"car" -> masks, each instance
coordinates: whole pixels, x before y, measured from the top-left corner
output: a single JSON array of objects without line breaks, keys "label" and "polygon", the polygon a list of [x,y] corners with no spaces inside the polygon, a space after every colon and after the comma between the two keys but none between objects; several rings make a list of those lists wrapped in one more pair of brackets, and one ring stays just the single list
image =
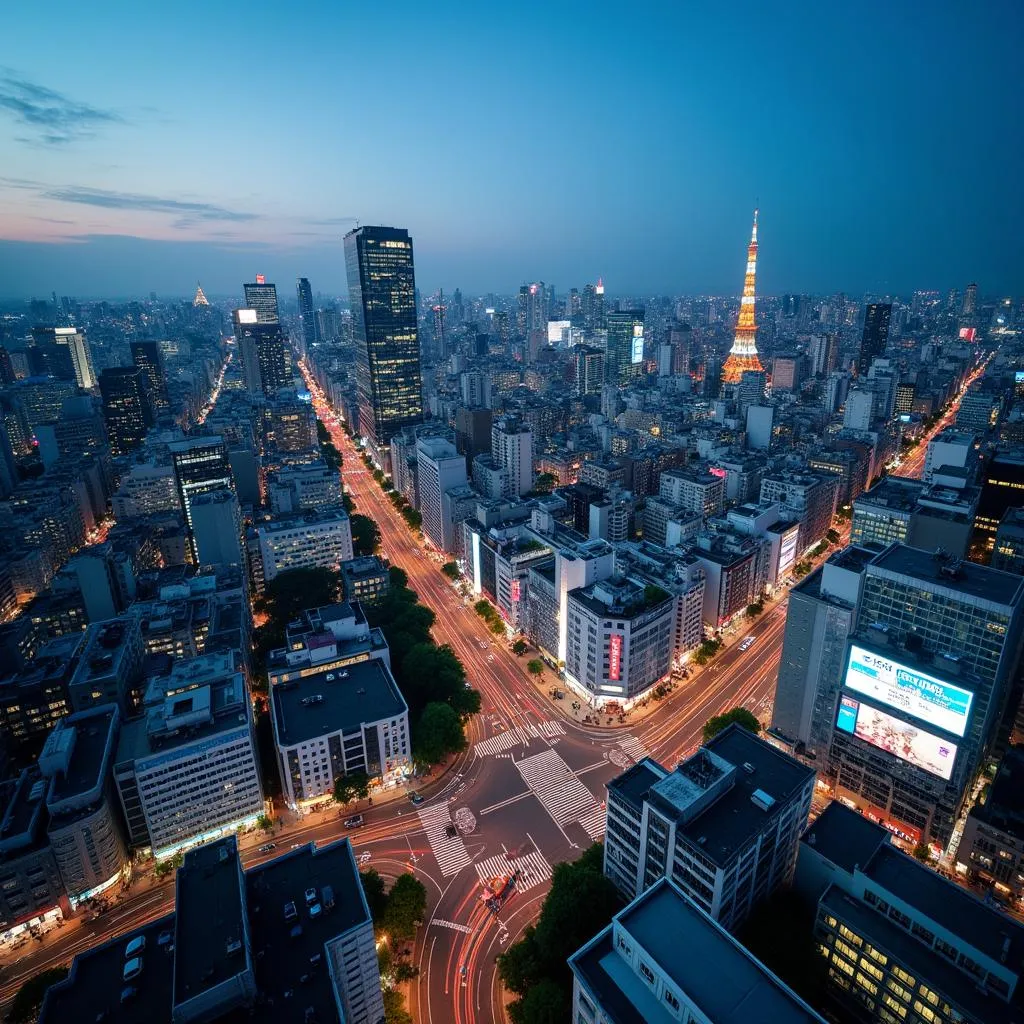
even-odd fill
[{"label": "car", "polygon": [[318,891],[316,887],[310,887],[305,890],[304,897],[307,906],[310,906],[318,901]]},{"label": "car", "polygon": [[754,636],[746,636],[739,645],[739,651],[744,652],[750,648],[754,643],[756,639]]},{"label": "car", "polygon": [[356,815],[348,817],[344,821],[344,827],[349,829],[361,827],[364,823],[364,819],[362,815]]},{"label": "car", "polygon": [[165,946],[171,942],[173,938],[173,932],[169,929],[160,933],[158,940],[158,946],[162,947]]},{"label": "car", "polygon": [[139,935],[129,941],[125,948],[124,954],[125,960],[129,960],[140,955],[144,952],[146,944],[146,935]]},{"label": "car", "polygon": [[123,981],[127,982],[132,980],[141,974],[143,967],[143,958],[136,956],[126,962],[123,969]]},{"label": "car", "polygon": [[415,805],[418,805],[424,802],[424,798],[420,794],[416,792],[410,792],[408,795],[409,800]]},{"label": "car", "polygon": [[258,848],[258,852],[263,853],[267,853],[273,851],[276,847],[276,843],[271,842],[263,845]]}]

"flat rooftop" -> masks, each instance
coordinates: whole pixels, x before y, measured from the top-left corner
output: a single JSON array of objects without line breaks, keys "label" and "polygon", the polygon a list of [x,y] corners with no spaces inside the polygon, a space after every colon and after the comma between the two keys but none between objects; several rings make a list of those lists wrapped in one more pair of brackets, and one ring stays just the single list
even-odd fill
[{"label": "flat rooftop", "polygon": [[104,763],[104,754],[117,709],[115,705],[102,706],[97,713],[87,713],[87,717],[74,720],[74,716],[60,722],[61,729],[75,729],[75,742],[66,773],[58,772],[53,778],[49,799],[50,803],[62,801],[90,791],[99,785]]},{"label": "flat rooftop", "polygon": [[895,542],[874,558],[867,570],[868,575],[897,574],[925,583],[942,586],[994,604],[1009,605],[1021,600],[1024,592],[1024,578],[965,560],[959,562],[954,576],[943,571],[943,563],[932,553]]},{"label": "flat rooftop", "polygon": [[1013,836],[1024,837],[1024,750],[1011,746],[1001,760],[995,777],[984,804],[976,804],[971,811],[971,816]]},{"label": "flat rooftop", "polygon": [[865,865],[880,847],[889,844],[888,832],[884,829],[838,801],[830,802],[801,838],[801,842],[851,875],[858,865]]},{"label": "flat rooftop", "polygon": [[651,758],[645,758],[608,783],[606,788],[639,811],[642,807],[645,797],[653,785],[663,779],[667,773],[665,769]]},{"label": "flat rooftop", "polygon": [[407,707],[390,672],[382,659],[376,658],[305,678],[300,682],[277,683],[271,687],[271,697],[279,741],[283,747],[293,746],[332,732],[352,733],[367,724],[399,716],[406,711]]},{"label": "flat rooftop", "polygon": [[925,491],[926,485],[918,479],[890,476],[884,478],[872,488],[861,493],[853,502],[855,509],[867,506],[885,508],[889,510],[910,513],[916,509],[917,498]]},{"label": "flat rooftop", "polygon": [[[616,916],[618,924],[710,1021],[721,1024],[821,1024],[823,1019],[735,940],[666,880],[662,880]],[[616,1024],[658,1024],[676,1019],[611,945],[611,926],[594,943],[573,956],[571,964]],[[679,955],[681,951],[699,951],[699,955]]]}]

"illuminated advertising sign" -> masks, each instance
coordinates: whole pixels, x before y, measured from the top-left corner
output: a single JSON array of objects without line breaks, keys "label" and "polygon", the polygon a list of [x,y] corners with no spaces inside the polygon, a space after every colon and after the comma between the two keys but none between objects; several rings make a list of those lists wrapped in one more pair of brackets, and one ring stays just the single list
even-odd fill
[{"label": "illuminated advertising sign", "polygon": [[1019,370],[1015,372],[1015,384],[1018,388],[1024,385],[1024,371]]},{"label": "illuminated advertising sign", "polygon": [[727,470],[719,467],[709,467],[708,471],[711,475],[724,480],[727,476]]},{"label": "illuminated advertising sign", "polygon": [[256,274],[256,283],[260,285],[265,284],[265,275],[261,274]]},{"label": "illuminated advertising sign", "polygon": [[255,324],[257,321],[257,314],[255,310],[249,309],[239,309],[237,312],[238,322],[241,324]]},{"label": "illuminated advertising sign", "polygon": [[633,327],[633,334],[631,360],[634,365],[643,361],[644,339],[644,326],[636,323]]},{"label": "illuminated advertising sign", "polygon": [[845,680],[846,688],[870,697],[877,701],[945,731],[961,737],[965,735],[974,694],[969,691],[853,645]]},{"label": "illuminated advertising sign", "polygon": [[513,602],[518,602],[520,599],[520,582],[517,580],[513,580],[511,584],[511,598]]},{"label": "illuminated advertising sign", "polygon": [[948,781],[951,776],[957,752],[957,745],[927,732],[871,706],[845,696],[841,698],[836,725],[837,729],[852,735],[922,770]]},{"label": "illuminated advertising sign", "polygon": [[781,541],[778,570],[779,575],[783,574],[792,566],[796,559],[797,548],[799,532],[799,528],[796,527],[783,536]]},{"label": "illuminated advertising sign", "polygon": [[976,328],[970,327],[962,327],[959,331],[959,337],[961,340],[965,340],[969,342],[975,342],[977,332]]},{"label": "illuminated advertising sign", "polygon": [[623,641],[622,635],[611,635],[609,642],[609,669],[608,678],[612,681],[619,681],[621,674],[621,661]]}]

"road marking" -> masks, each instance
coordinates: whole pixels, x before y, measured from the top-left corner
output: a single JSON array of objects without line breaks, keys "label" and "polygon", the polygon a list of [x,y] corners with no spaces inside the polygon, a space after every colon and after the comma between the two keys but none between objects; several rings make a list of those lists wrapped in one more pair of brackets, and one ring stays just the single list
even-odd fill
[{"label": "road marking", "polygon": [[481,809],[480,814],[485,815],[517,802],[526,798],[532,794],[532,790],[528,790],[507,799],[485,808]]},{"label": "road marking", "polygon": [[430,925],[435,925],[458,931],[467,934],[473,934],[473,929],[465,925],[459,923],[435,918],[430,921]]},{"label": "road marking", "polygon": [[584,819],[589,822],[595,811],[601,809],[592,794],[565,762],[555,751],[549,749],[514,763],[526,783],[538,798],[560,829],[566,824]]},{"label": "road marking", "polygon": [[516,871],[520,872],[515,885],[515,891],[525,892],[552,877],[552,866],[540,852],[535,850],[512,859],[505,854],[493,856],[475,865],[479,880],[483,882],[495,877],[503,877]]},{"label": "road marking", "polygon": [[630,734],[625,736],[618,740],[618,745],[626,755],[627,754],[636,764],[648,756],[648,751],[642,742],[636,737]]},{"label": "road marking", "polygon": [[443,877],[455,875],[470,863],[472,859],[469,855],[464,842],[460,836],[450,837],[445,833],[445,828],[453,823],[447,804],[439,804],[418,810],[418,815],[426,833],[431,849],[434,854]]},{"label": "road marking", "polygon": [[606,826],[606,808],[599,806],[592,811],[580,819],[579,823],[593,840],[598,840],[604,835]]},{"label": "road marking", "polygon": [[474,751],[479,757],[491,756],[502,753],[517,745],[527,746],[536,739],[552,740],[565,734],[564,726],[558,721],[546,721],[538,725],[514,726],[474,745]]}]

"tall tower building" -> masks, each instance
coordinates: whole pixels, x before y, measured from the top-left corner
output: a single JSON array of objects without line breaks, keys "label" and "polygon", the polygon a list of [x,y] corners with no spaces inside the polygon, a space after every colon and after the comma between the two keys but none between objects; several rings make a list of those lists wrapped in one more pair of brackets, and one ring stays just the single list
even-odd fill
[{"label": "tall tower building", "polygon": [[168,409],[169,403],[163,356],[157,341],[135,341],[130,343],[133,364],[142,371],[147,383],[150,402],[155,416]]},{"label": "tall tower building", "polygon": [[308,279],[303,277],[297,280],[297,300],[300,319],[302,324],[303,340],[307,351],[319,340],[317,333],[317,318],[314,311],[311,287]]},{"label": "tall tower building", "polygon": [[38,326],[32,329],[35,351],[30,353],[30,357],[35,354],[33,371],[52,374],[60,379],[74,379],[78,386],[85,389],[94,389],[99,381],[94,368],[89,344],[84,333],[73,327],[60,327]]},{"label": "tall tower building", "polygon": [[125,454],[140,446],[154,421],[148,394],[148,382],[143,370],[136,366],[128,367],[112,367],[104,370],[99,380],[103,409],[103,414],[113,456]]},{"label": "tall tower building", "polygon": [[241,514],[237,498],[233,489],[228,486],[194,495],[191,506],[193,532],[192,532],[197,564],[202,565],[234,564],[246,568],[246,563],[242,538],[243,534]]},{"label": "tall tower building", "polygon": [[193,307],[209,306],[209,303],[200,284],[197,281],[197,287],[194,299],[193,300]]},{"label": "tall tower building", "polygon": [[978,287],[976,283],[970,283],[965,292],[962,307],[962,316],[967,317],[972,316],[976,313],[977,305],[977,289]]},{"label": "tall tower building", "polygon": [[866,376],[873,359],[883,354],[887,345],[892,307],[891,303],[874,303],[867,306],[860,350],[858,360],[858,376]]},{"label": "tall tower building", "polygon": [[357,357],[356,362],[360,425],[382,463],[386,461],[390,439],[405,427],[421,423],[423,416],[421,355],[417,327],[412,239],[407,230],[383,226],[363,226],[345,235],[345,253]]},{"label": "tall tower building", "polygon": [[723,383],[735,384],[740,382],[744,370],[761,371],[763,367],[759,359],[756,346],[755,290],[756,265],[758,248],[757,235],[757,220],[758,212],[755,208],[751,240],[748,247],[748,256],[741,305],[732,347],[726,361],[723,365],[721,379]]},{"label": "tall tower building", "polygon": [[233,314],[234,331],[239,350],[245,384],[250,394],[274,395],[279,389],[292,387],[293,378],[286,337],[279,323],[259,322],[259,311],[252,309],[238,309]]},{"label": "tall tower building", "polygon": [[262,324],[279,324],[279,316],[277,294],[275,285],[266,283],[263,275],[257,275],[256,282],[244,284],[244,288],[246,307],[256,311],[257,317],[256,322]]},{"label": "tall tower building", "polygon": [[644,310],[616,310],[606,315],[607,343],[605,362],[605,380],[609,384],[622,386],[641,373],[644,354]]},{"label": "tall tower building", "polygon": [[197,495],[232,487],[233,479],[226,447],[220,434],[190,438],[179,442],[172,442],[169,446],[172,457],[179,498],[189,532],[191,552],[195,562],[199,564],[199,553],[194,534],[192,503]]}]

